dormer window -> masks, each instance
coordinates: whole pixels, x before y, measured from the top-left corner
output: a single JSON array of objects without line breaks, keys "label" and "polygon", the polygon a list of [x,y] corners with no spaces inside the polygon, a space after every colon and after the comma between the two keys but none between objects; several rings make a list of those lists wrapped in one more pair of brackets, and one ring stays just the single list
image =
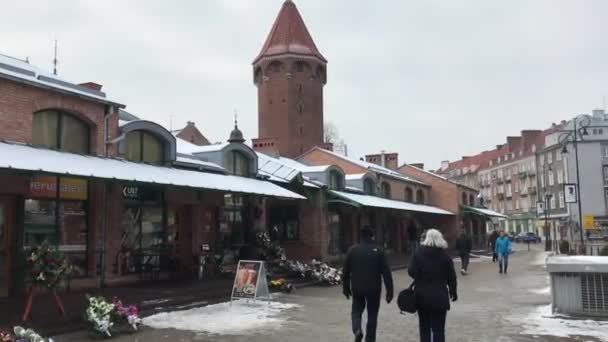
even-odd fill
[{"label": "dormer window", "polygon": [[412,189],[413,188],[407,187],[405,190],[405,201],[410,202],[414,202],[414,193]]},{"label": "dormer window", "polygon": [[247,157],[242,153],[238,151],[228,151],[226,158],[226,163],[225,168],[230,172],[235,175],[240,176],[245,176],[243,177],[249,176],[249,161]]},{"label": "dormer window", "polygon": [[381,188],[381,195],[383,198],[387,198],[390,199],[391,197],[391,187],[389,183],[385,182],[383,182]]},{"label": "dormer window", "polygon": [[422,204],[426,203],[425,202],[425,196],[423,191],[419,189],[416,193],[416,199],[417,203]]},{"label": "dormer window", "polygon": [[130,161],[141,162],[158,165],[163,164],[164,160],[164,153],[162,141],[154,135],[148,132],[141,130],[136,130],[128,133],[127,132],[126,139],[127,146],[126,147],[125,158]]},{"label": "dormer window", "polygon": [[32,139],[32,144],[36,146],[41,146],[62,151],[85,154],[90,152],[89,140],[90,134],[89,127],[83,121],[72,115],[61,111],[51,110],[45,110],[34,114],[33,118]]},{"label": "dormer window", "polygon": [[341,190],[343,187],[343,179],[342,175],[337,171],[333,170],[329,172],[329,188],[332,190]]},{"label": "dormer window", "polygon": [[374,182],[370,179],[365,179],[364,182],[364,193],[370,195],[375,195],[375,186]]}]

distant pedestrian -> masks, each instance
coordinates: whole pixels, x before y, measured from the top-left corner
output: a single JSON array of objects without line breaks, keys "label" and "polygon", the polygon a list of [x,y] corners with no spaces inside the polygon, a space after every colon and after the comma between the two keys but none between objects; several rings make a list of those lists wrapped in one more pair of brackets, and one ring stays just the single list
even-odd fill
[{"label": "distant pedestrian", "polygon": [[492,262],[496,262],[497,261],[496,246],[496,241],[498,237],[498,232],[494,229],[491,234],[489,239],[489,243],[492,254]]},{"label": "distant pedestrian", "polygon": [[382,250],[373,240],[373,230],[368,226],[364,226],[361,230],[362,242],[350,248],[347,255],[343,270],[343,293],[347,299],[353,298],[351,315],[352,329],[356,342],[360,342],[363,338],[362,323],[362,315],[367,305],[367,324],[365,342],[374,342],[376,338],[376,331],[382,284],[382,278],[386,289],[386,300],[389,304],[393,298],[393,278],[387,260]]},{"label": "distant pedestrian", "polygon": [[415,285],[416,302],[419,321],[420,342],[445,342],[445,324],[447,312],[450,308],[450,299],[455,302],[458,298],[457,293],[457,281],[453,261],[445,252],[448,246],[440,231],[433,229],[429,229],[421,246],[411,261],[408,270],[409,275],[414,279]]},{"label": "distant pedestrian", "polygon": [[408,227],[408,235],[410,243],[411,255],[414,255],[418,247],[419,243],[418,233],[416,225],[412,222]]},{"label": "distant pedestrian", "polygon": [[461,272],[464,276],[468,272],[468,268],[470,256],[470,253],[472,249],[472,240],[466,233],[464,228],[461,228],[460,234],[456,241],[456,249],[461,259]]},{"label": "distant pedestrian", "polygon": [[499,237],[497,238],[496,243],[495,251],[498,257],[499,267],[499,273],[507,274],[509,254],[511,253],[512,249],[511,242],[509,238],[502,229],[499,233]]}]

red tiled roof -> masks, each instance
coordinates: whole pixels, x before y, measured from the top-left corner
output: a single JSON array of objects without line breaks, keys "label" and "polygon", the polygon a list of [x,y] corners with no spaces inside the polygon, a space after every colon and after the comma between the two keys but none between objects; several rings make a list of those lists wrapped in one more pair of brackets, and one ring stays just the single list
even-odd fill
[{"label": "red tiled roof", "polygon": [[311,36],[308,31],[304,22],[297,9],[296,5],[290,0],[286,0],[283,4],[281,9],[263,46],[261,51],[252,64],[257,63],[261,58],[289,54],[316,57],[323,63],[327,63],[327,61],[317,48]]},{"label": "red tiled roof", "polygon": [[[491,160],[495,161],[498,157],[517,152],[513,160],[527,157],[533,155],[532,146],[542,147],[546,136],[561,129],[563,125],[559,124],[551,127],[542,131],[538,130],[523,130],[521,136],[513,137],[507,137],[507,143],[502,145],[497,145],[496,149],[483,152],[473,156],[463,157],[463,159],[451,162],[446,170],[441,170],[442,173],[452,170],[459,169],[476,165],[481,169],[488,168]],[[520,150],[523,150],[522,156],[518,154]]]}]

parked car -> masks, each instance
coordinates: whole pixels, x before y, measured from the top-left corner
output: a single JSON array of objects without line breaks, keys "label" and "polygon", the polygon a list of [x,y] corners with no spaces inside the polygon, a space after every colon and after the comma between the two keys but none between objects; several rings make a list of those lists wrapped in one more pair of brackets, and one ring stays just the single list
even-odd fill
[{"label": "parked car", "polygon": [[520,242],[529,243],[527,242],[534,243],[539,243],[541,242],[541,238],[534,233],[532,232],[523,232],[514,237],[514,241],[516,242]]}]

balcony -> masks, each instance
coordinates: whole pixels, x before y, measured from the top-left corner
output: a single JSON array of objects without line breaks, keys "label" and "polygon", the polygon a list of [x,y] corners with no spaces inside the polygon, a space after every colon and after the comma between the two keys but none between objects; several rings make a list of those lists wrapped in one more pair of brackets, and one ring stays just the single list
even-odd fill
[{"label": "balcony", "polygon": [[496,177],[496,181],[499,185],[500,184],[504,183],[504,178],[502,177]]},{"label": "balcony", "polygon": [[510,173],[505,176],[505,181],[507,182],[511,182],[512,177]]},{"label": "balcony", "polygon": [[532,169],[533,170],[528,171],[528,177],[535,177],[536,175],[536,170]]},{"label": "balcony", "polygon": [[511,192],[507,192],[506,194],[506,198],[512,198],[513,197]]},{"label": "balcony", "polygon": [[534,195],[537,193],[537,187],[535,186],[530,186],[528,189],[529,194]]},{"label": "balcony", "polygon": [[526,171],[522,171],[518,173],[519,178],[526,178],[528,176],[528,172]]},{"label": "balcony", "polygon": [[504,200],[505,198],[505,197],[504,193],[497,193],[496,197],[497,197],[498,200]]}]

